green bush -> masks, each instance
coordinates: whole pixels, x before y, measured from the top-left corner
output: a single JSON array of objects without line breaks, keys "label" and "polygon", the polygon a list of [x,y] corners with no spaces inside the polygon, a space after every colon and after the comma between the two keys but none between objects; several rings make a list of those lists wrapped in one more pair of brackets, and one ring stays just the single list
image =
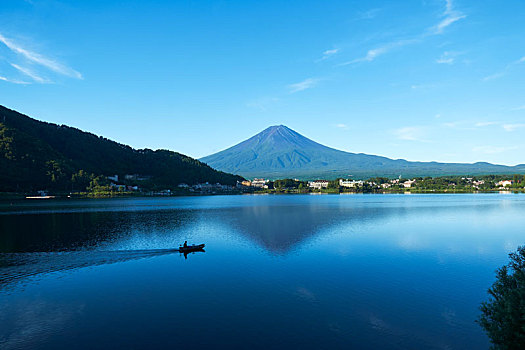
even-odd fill
[{"label": "green bush", "polygon": [[506,265],[497,270],[497,279],[488,291],[489,295],[489,300],[482,303],[480,308],[482,313],[477,322],[484,328],[492,343],[494,349],[525,349],[525,245],[518,248],[517,252],[509,254],[510,262]]}]

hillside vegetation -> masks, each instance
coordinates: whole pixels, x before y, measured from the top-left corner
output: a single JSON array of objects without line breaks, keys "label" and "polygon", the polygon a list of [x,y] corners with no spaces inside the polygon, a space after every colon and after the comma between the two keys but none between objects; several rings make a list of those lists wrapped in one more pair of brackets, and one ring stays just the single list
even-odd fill
[{"label": "hillside vegetation", "polygon": [[138,174],[148,178],[147,185],[153,189],[172,188],[181,183],[193,184],[205,182],[234,185],[241,177],[215,170],[195,159],[178,153],[166,150],[136,149],[72,127],[39,121],[4,107],[0,105],[0,191],[23,192],[45,189],[52,190],[83,190],[104,176],[115,175]]}]

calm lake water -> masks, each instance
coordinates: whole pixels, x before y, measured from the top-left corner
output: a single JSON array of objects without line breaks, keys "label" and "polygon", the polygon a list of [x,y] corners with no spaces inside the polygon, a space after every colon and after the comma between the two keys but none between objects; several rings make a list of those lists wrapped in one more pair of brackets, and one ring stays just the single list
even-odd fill
[{"label": "calm lake water", "polygon": [[[227,196],[53,201],[0,202],[0,349],[87,349],[193,347],[252,349],[285,348],[320,349],[340,348],[373,349],[483,349],[489,346],[487,337],[475,322],[480,302],[486,299],[486,290],[493,282],[495,269],[508,261],[507,254],[525,242],[525,196],[505,194],[435,195],[349,195]],[[185,256],[171,250],[184,241],[206,244],[206,251]]]}]

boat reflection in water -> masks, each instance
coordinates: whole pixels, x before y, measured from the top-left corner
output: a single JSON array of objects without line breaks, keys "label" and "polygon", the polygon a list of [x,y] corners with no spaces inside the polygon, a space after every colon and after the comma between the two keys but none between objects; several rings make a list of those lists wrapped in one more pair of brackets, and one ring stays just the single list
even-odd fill
[{"label": "boat reflection in water", "polygon": [[196,252],[205,252],[204,248],[205,246],[205,244],[193,245],[186,245],[186,241],[185,244],[180,246],[179,249],[179,253],[185,254],[184,255],[185,259],[187,259],[188,254],[193,254]]}]

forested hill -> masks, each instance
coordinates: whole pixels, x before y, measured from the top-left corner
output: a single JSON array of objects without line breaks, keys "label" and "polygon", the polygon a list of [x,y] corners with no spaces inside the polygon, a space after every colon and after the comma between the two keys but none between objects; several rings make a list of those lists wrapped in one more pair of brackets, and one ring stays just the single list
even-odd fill
[{"label": "forested hill", "polygon": [[175,152],[164,150],[136,149],[72,127],[39,121],[0,105],[0,191],[31,191],[44,189],[69,190],[77,185],[84,187],[96,176],[136,174],[149,178],[148,183],[155,188],[170,188],[182,183],[192,184],[204,182],[227,184],[232,185],[243,178],[216,170],[197,160]]}]

